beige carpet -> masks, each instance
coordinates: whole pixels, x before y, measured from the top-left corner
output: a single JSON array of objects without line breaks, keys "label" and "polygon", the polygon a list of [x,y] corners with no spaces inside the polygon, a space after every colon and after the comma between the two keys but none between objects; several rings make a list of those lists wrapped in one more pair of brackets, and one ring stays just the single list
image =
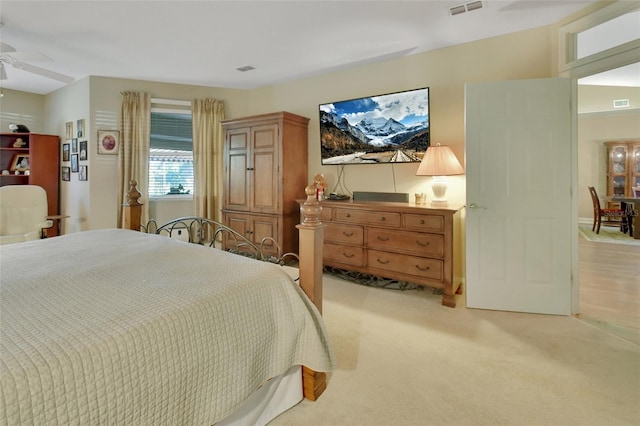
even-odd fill
[{"label": "beige carpet", "polygon": [[401,291],[370,288],[324,275],[324,317],[338,361],[338,369],[329,375],[327,389],[317,402],[304,401],[274,420],[270,425],[390,425],[397,426],[448,425],[599,426],[640,425],[640,347],[573,317],[524,314],[466,309],[463,297],[458,296],[458,308],[452,309],[440,305],[441,298],[428,291]]}]

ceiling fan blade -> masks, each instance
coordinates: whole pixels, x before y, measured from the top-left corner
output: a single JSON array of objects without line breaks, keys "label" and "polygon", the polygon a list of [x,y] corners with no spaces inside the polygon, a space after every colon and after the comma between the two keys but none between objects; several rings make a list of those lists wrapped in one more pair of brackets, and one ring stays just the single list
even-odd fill
[{"label": "ceiling fan blade", "polygon": [[12,52],[5,56],[9,56],[15,60],[21,62],[46,62],[51,63],[55,61],[46,55],[39,52]]},{"label": "ceiling fan blade", "polygon": [[5,43],[1,42],[0,43],[0,54],[16,52],[15,48]]},{"label": "ceiling fan blade", "polygon": [[17,69],[29,72],[45,77],[59,81],[65,83],[69,83],[75,80],[75,78],[59,73],[22,62],[16,62],[11,64]]}]

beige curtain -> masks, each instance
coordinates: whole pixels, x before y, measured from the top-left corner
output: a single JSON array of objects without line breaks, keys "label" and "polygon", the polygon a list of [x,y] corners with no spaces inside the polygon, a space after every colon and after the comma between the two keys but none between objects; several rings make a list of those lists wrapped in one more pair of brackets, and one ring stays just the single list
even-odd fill
[{"label": "beige curtain", "polygon": [[148,178],[148,170],[150,143],[150,121],[151,97],[149,93],[127,92],[122,92],[123,97],[121,109],[121,142],[119,150],[119,185],[118,227],[122,228],[124,221],[123,209],[122,205],[125,201],[125,197],[130,188],[130,181],[135,179],[138,183],[138,189],[142,195],[139,200],[143,204],[142,211],[141,223],[146,225],[149,219]]},{"label": "beige curtain", "polygon": [[212,99],[194,99],[192,103],[193,137],[194,172],[194,207],[195,215],[218,221],[222,220],[221,216],[223,171],[223,144],[224,136],[221,122],[224,118],[224,106],[223,101]]}]

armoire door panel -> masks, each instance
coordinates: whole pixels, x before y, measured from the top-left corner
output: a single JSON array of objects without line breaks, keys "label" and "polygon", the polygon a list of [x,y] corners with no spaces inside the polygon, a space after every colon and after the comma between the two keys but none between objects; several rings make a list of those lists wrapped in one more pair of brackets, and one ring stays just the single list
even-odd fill
[{"label": "armoire door panel", "polygon": [[249,185],[247,169],[248,167],[248,158],[246,153],[239,153],[228,155],[227,180],[228,180],[226,196],[227,206],[235,209],[244,211],[249,210]]},{"label": "armoire door panel", "polygon": [[266,152],[255,152],[253,160],[254,165],[253,176],[253,195],[252,210],[263,213],[276,213],[278,205],[277,186],[278,184],[277,173],[273,173],[277,170],[276,160],[274,151]]}]

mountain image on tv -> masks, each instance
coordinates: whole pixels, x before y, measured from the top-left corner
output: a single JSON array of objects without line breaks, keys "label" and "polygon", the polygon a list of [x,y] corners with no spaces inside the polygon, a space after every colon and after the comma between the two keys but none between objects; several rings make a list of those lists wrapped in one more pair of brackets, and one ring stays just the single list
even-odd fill
[{"label": "mountain image on tv", "polygon": [[429,93],[428,88],[323,104],[319,106],[321,149],[322,165],[361,164],[419,162],[429,145],[430,138],[429,125]]}]

